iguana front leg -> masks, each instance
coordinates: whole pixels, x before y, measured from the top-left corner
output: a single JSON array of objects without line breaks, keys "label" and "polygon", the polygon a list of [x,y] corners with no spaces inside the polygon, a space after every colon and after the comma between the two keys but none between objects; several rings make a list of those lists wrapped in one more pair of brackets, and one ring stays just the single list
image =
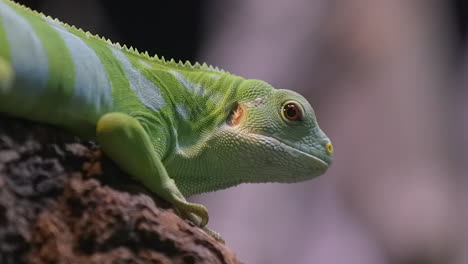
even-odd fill
[{"label": "iguana front leg", "polygon": [[148,135],[138,120],[126,114],[115,112],[106,114],[99,119],[96,130],[97,140],[106,154],[119,165],[125,171],[138,179],[151,191],[173,204],[175,208],[183,217],[187,218],[200,227],[204,227],[208,221],[208,213],[206,208],[201,204],[188,203],[177,187],[173,179],[169,177],[161,159],[155,151]]}]

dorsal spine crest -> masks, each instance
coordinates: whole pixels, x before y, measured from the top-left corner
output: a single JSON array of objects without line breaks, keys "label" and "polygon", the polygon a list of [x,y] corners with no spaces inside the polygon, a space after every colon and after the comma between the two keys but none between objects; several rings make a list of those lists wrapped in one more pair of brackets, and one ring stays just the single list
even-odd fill
[{"label": "dorsal spine crest", "polygon": [[60,20],[44,14],[41,12],[35,11],[28,7],[18,3],[11,1],[9,2],[33,14],[38,15],[45,19],[49,19],[56,23],[57,23],[72,31],[76,31],[82,34],[88,38],[93,38],[113,46],[120,49],[124,51],[149,60],[159,62],[159,63],[177,68],[186,69],[198,69],[202,70],[218,72],[223,73],[230,73],[224,70],[205,63],[201,64],[197,62],[192,64],[187,60],[184,62],[180,60],[176,62],[174,59],[166,60],[163,55],[159,58],[157,54],[150,56],[147,52],[141,53],[135,48],[131,46],[128,48],[126,44],[122,45],[117,42],[113,43],[111,40],[101,36],[83,30]]}]

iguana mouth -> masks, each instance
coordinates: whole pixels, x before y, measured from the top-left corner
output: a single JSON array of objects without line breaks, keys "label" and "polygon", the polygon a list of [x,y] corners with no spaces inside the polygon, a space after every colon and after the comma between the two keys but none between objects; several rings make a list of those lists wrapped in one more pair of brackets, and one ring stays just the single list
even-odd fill
[{"label": "iguana mouth", "polygon": [[279,139],[273,138],[276,140],[280,142],[286,149],[304,156],[306,156],[316,161],[320,164],[321,167],[328,167],[330,163],[312,154],[306,152],[295,147],[289,145],[285,143],[278,140]]},{"label": "iguana mouth", "polygon": [[327,169],[331,162],[328,162],[310,153],[308,153],[304,151],[285,143],[282,141],[272,136],[269,136],[255,133],[251,133],[251,134],[267,139],[271,142],[284,148],[285,151],[291,153],[289,154],[300,156],[304,156],[311,159],[315,161],[320,165],[316,166],[322,169]]},{"label": "iguana mouth", "polygon": [[[312,178],[310,176],[315,177],[324,173],[328,168],[330,163],[312,154],[306,152],[295,147],[289,145],[273,137],[263,136],[269,139],[276,144],[278,144],[283,150],[285,152],[289,155],[300,160],[302,159],[302,162],[299,162],[308,173],[304,174],[295,174],[291,175],[288,179],[281,182],[290,183],[298,182]],[[304,163],[304,159],[308,161]]]},{"label": "iguana mouth", "polygon": [[252,132],[252,129],[247,129],[246,133],[258,138],[261,139],[267,140],[274,144],[284,148],[286,151],[293,155],[302,156],[308,157],[309,158],[319,163],[319,167],[326,169],[331,163],[331,161],[324,161],[326,160],[320,158],[313,154],[309,153],[283,142],[283,141],[275,137],[258,133]]},{"label": "iguana mouth", "polygon": [[328,167],[330,163],[329,163],[324,160],[319,158],[312,154],[310,154],[301,150],[284,143],[281,144],[283,144],[289,148],[290,148],[299,153],[302,155],[304,155],[317,161],[322,165],[326,167]]}]

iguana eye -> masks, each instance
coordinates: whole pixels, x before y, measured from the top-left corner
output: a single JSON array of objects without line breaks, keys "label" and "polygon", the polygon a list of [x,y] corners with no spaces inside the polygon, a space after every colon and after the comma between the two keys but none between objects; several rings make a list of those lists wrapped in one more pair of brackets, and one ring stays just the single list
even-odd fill
[{"label": "iguana eye", "polygon": [[283,112],[285,117],[290,120],[294,121],[300,119],[302,114],[300,108],[294,103],[286,103],[283,107]]}]

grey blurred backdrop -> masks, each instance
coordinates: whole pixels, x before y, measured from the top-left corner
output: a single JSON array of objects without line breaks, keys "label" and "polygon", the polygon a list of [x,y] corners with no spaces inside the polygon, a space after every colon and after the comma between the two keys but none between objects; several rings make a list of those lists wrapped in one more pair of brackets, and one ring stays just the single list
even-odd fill
[{"label": "grey blurred backdrop", "polygon": [[424,263],[468,263],[468,225],[467,221],[468,177],[468,56],[466,43],[467,5],[465,0],[442,1],[368,0],[231,0],[167,1],[23,0],[25,4],[67,22],[123,43],[167,57],[205,61],[241,76],[266,80],[276,87],[295,90],[304,94],[315,108],[320,125],[333,141],[336,155],[334,163],[325,175],[311,181],[294,184],[273,184],[243,185],[226,190],[192,197],[191,200],[205,204],[210,212],[210,226],[221,233],[240,259],[248,263],[345,263],[349,264]]}]

